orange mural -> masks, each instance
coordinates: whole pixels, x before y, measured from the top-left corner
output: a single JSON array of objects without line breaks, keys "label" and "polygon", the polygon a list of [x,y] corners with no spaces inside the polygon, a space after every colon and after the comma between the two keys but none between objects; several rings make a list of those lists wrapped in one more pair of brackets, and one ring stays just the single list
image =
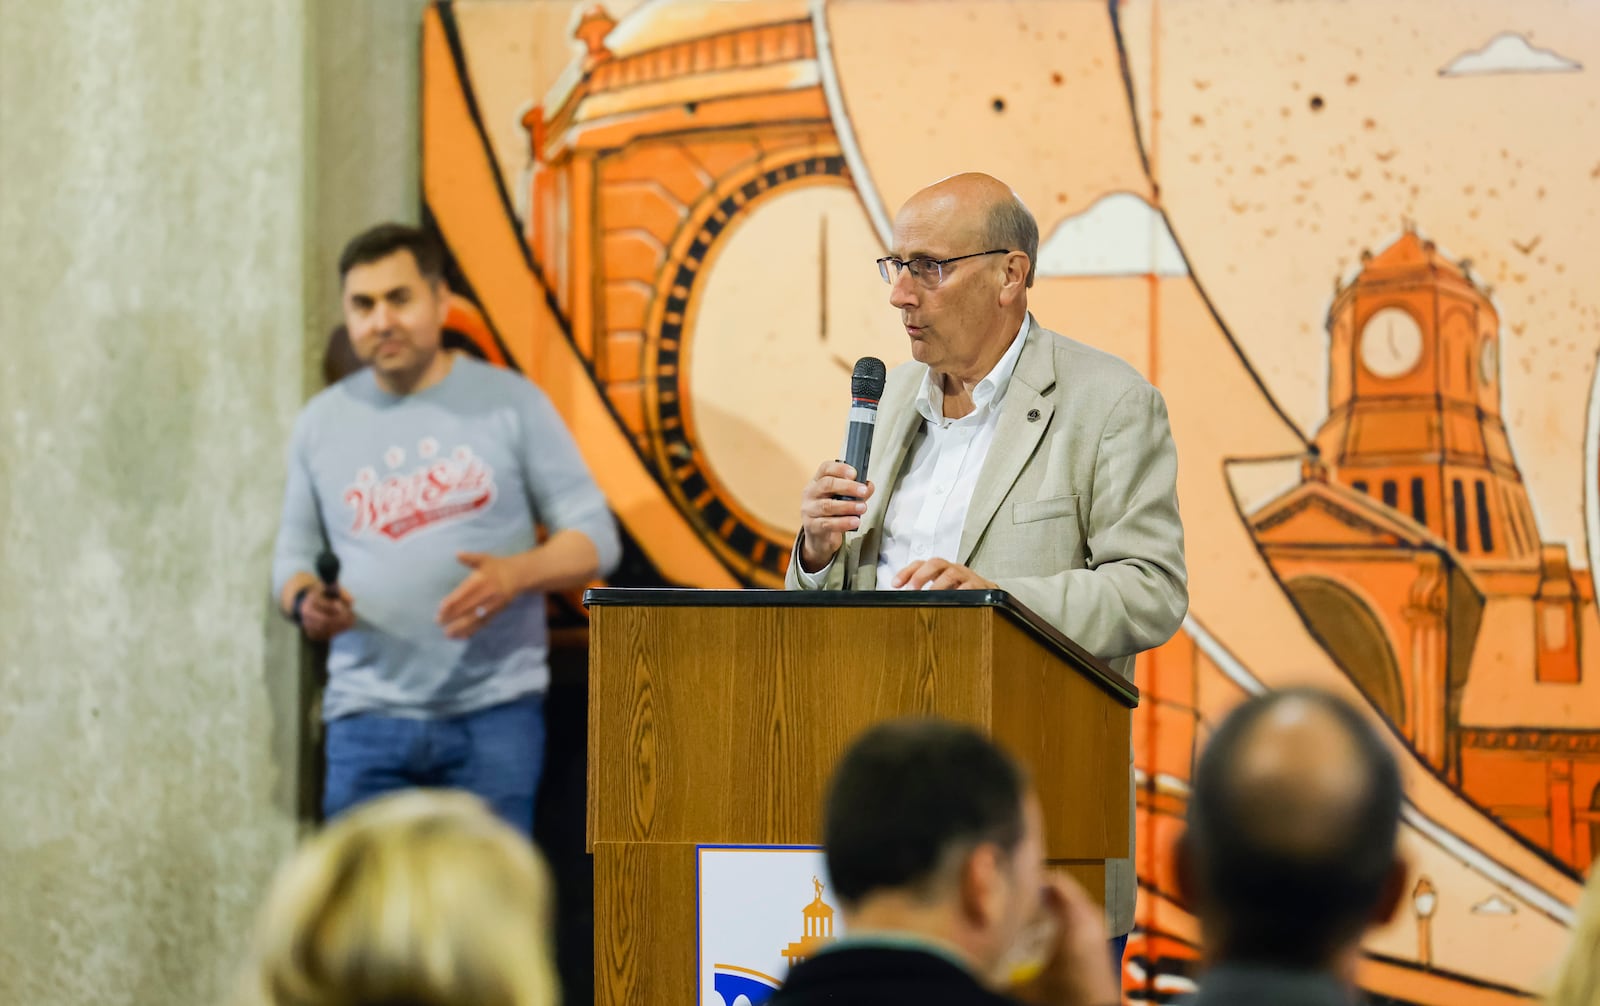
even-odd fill
[{"label": "orange mural", "polygon": [[545,387],[571,426],[630,540],[619,583],[776,587],[794,534],[798,493],[817,460],[839,452],[847,373],[861,354],[899,363],[910,355],[871,261],[884,252],[890,214],[912,191],[945,174],[980,169],[1008,180],[1039,217],[1042,241],[1030,307],[1044,324],[1128,359],[1163,389],[1178,445],[1192,608],[1179,636],[1137,663],[1144,701],[1135,718],[1140,903],[1123,981],[1129,1002],[1168,1002],[1194,987],[1197,924],[1172,897],[1171,850],[1185,810],[1190,767],[1212,724],[1246,693],[1312,683],[1355,699],[1391,732],[1407,778],[1403,846],[1416,874],[1408,911],[1367,938],[1360,980],[1379,1003],[1458,1004],[1527,1002],[1563,948],[1583,875],[1600,849],[1600,631],[1594,571],[1600,557],[1600,295],[1585,280],[1600,270],[1600,163],[1588,138],[1600,133],[1600,7],[1533,0],[1512,6],[1439,0],[1201,4],[1155,0],[459,0],[430,7],[423,29],[423,177],[427,210],[449,246],[471,340]]}]

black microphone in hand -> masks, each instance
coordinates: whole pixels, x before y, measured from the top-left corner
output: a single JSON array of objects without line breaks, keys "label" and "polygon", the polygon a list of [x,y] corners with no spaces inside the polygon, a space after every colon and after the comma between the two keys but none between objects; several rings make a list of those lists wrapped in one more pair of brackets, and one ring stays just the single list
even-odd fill
[{"label": "black microphone in hand", "polygon": [[338,596],[337,583],[341,568],[340,559],[331,551],[325,550],[319,554],[316,563],[316,572],[323,585],[323,594],[329,598]]},{"label": "black microphone in hand", "polygon": [[[844,462],[855,469],[856,481],[866,484],[869,458],[879,404],[885,384],[886,370],[884,363],[878,358],[864,357],[856,362],[852,375],[851,388],[852,401],[849,415]],[[857,497],[841,495],[839,499],[853,499]]]}]

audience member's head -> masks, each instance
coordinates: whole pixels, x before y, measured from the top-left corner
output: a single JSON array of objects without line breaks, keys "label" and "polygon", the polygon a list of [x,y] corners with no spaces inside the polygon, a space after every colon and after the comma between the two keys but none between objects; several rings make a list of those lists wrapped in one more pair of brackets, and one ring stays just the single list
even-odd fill
[{"label": "audience member's head", "polygon": [[905,719],[878,724],[859,737],[840,759],[826,798],[824,829],[828,869],[850,933],[904,934],[914,945],[936,943],[964,959],[976,980],[1028,1003],[1110,1003],[1119,1000],[1118,978],[1109,965],[1103,909],[1070,876],[1044,872],[1043,812],[1024,771],[1005,752],[971,727],[935,719]]},{"label": "audience member's head", "polygon": [[1179,884],[1200,916],[1208,958],[1216,962],[1269,964],[1291,969],[1334,970],[1350,957],[1367,926],[1390,918],[1402,895],[1406,872],[1396,850],[1402,787],[1396,763],[1384,741],[1360,713],[1341,699],[1319,692],[1293,688],[1244,702],[1221,723],[1198,763],[1189,805],[1188,828],[1180,847]]},{"label": "audience member's head", "polygon": [[550,948],[550,887],[543,863],[525,839],[495,818],[477,798],[461,793],[413,791],[374,800],[342,817],[308,842],[280,871],[261,915],[253,959],[245,977],[245,1003],[273,1006],[545,1006],[559,1001]]},{"label": "audience member's head", "polygon": [[951,943],[971,958],[980,974],[992,975],[1024,926],[1039,909],[1043,876],[1042,820],[1038,803],[1021,768],[993,743],[969,727],[943,721],[907,719],[883,723],[867,731],[844,754],[835,771],[825,806],[825,840],[829,873],[849,925],[872,929],[908,929]]},{"label": "audience member's head", "polygon": [[1588,882],[1578,908],[1576,921],[1570,935],[1570,943],[1553,989],[1545,1001],[1546,1006],[1595,1006],[1600,1003],[1600,859],[1590,866]]}]

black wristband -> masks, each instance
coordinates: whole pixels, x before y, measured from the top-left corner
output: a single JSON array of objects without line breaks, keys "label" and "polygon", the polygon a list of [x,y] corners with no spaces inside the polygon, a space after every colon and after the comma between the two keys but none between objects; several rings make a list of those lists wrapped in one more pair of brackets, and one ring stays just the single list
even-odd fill
[{"label": "black wristband", "polygon": [[291,606],[290,619],[297,625],[302,625],[302,608],[306,597],[312,589],[312,585],[306,585],[299,589],[294,596]]}]

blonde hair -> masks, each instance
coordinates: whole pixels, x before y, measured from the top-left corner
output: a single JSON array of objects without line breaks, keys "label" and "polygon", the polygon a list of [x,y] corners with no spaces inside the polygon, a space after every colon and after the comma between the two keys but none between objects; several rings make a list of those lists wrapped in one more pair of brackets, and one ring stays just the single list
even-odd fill
[{"label": "blonde hair", "polygon": [[1590,866],[1589,879],[1579,905],[1566,956],[1553,989],[1544,1002],[1549,1006],[1597,1006],[1600,1002],[1600,859]]},{"label": "blonde hair", "polygon": [[276,1006],[552,1006],[560,1000],[550,949],[551,888],[544,863],[525,838],[495,818],[478,798],[456,792],[412,791],[377,799],[343,816],[305,844],[279,872],[260,917],[253,956],[244,976],[243,1003]]}]

